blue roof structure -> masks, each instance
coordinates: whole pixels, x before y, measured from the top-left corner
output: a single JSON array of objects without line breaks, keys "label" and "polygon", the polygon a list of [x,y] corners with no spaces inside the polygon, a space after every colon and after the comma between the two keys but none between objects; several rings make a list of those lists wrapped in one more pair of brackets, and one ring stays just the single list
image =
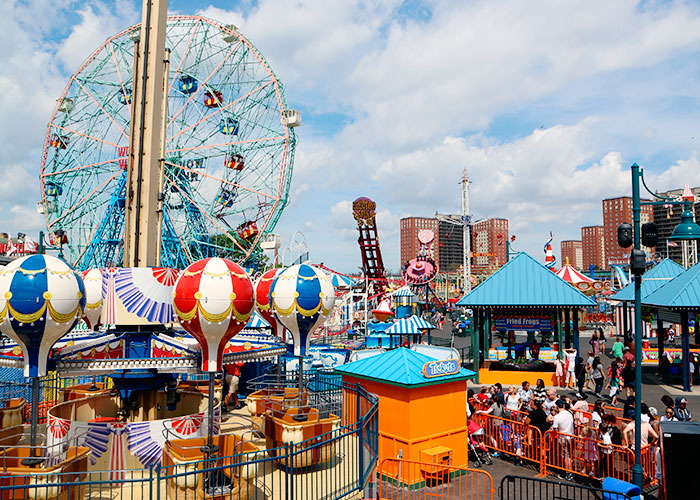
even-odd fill
[{"label": "blue roof structure", "polygon": [[391,294],[395,297],[413,297],[416,295],[407,287],[403,287],[398,289],[398,290]]},{"label": "blue roof structure", "polygon": [[408,318],[403,318],[396,322],[389,328],[385,330],[387,334],[420,334],[422,329],[436,329],[433,325],[415,315]]},{"label": "blue roof structure", "polygon": [[646,305],[652,305],[670,308],[671,309],[700,309],[700,264],[697,264],[648,295],[642,302]]},{"label": "blue roof structure", "polygon": [[270,324],[256,311],[254,311],[245,327],[248,328],[255,329],[262,328],[271,328]]},{"label": "blue roof structure", "polygon": [[507,307],[511,308],[526,307],[584,307],[595,306],[595,302],[573,287],[526,253],[521,252],[464,297],[458,301],[456,305],[471,307]]},{"label": "blue roof structure", "polygon": [[422,369],[426,362],[437,361],[433,358],[406,348],[397,348],[378,355],[345,364],[334,369],[338,373],[350,375],[358,378],[377,381],[393,385],[405,387],[416,387],[439,384],[447,382],[466,380],[476,375],[473,371],[462,368],[456,374],[429,378],[424,376]]},{"label": "blue roof structure", "polygon": [[[681,265],[667,258],[647,271],[642,275],[641,292],[642,301],[648,296],[648,295],[684,272],[686,271]],[[634,301],[634,283],[631,283],[610,297],[611,300],[624,301]]]}]

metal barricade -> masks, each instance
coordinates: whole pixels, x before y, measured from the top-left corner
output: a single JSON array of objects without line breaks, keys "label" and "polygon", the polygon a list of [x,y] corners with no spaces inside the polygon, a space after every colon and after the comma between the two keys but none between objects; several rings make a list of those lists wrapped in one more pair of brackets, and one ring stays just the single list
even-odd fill
[{"label": "metal barricade", "polygon": [[541,431],[533,426],[529,426],[520,421],[496,417],[486,414],[478,414],[473,417],[476,422],[484,428],[485,434],[484,444],[493,450],[536,463],[542,465],[542,454],[543,449]]},{"label": "metal barricade", "polygon": [[466,499],[475,500],[492,500],[494,494],[493,477],[485,471],[455,466],[398,459],[386,459],[381,462],[378,472],[380,482],[378,490],[380,500],[448,500]]},{"label": "metal barricade", "polygon": [[558,482],[536,478],[507,475],[501,481],[499,489],[499,495],[501,499],[516,500],[558,500],[562,499],[573,500],[599,500],[603,498],[607,500],[631,500],[627,495],[582,485]]},{"label": "metal barricade", "polygon": [[[606,477],[613,477],[627,482],[632,482],[632,466],[634,462],[634,454],[632,449],[617,445],[603,445],[599,440],[576,435],[563,434],[556,431],[547,431],[544,436],[543,473],[555,471],[599,479]],[[657,485],[658,481],[654,476],[656,464],[655,447],[647,444],[642,450],[642,465],[644,472],[644,483],[645,487]]]}]

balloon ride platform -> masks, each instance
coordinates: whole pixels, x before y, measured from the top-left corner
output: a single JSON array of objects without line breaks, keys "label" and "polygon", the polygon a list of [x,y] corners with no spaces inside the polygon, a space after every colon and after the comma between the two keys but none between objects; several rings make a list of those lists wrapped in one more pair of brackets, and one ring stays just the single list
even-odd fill
[{"label": "balloon ride platform", "polygon": [[[248,498],[261,489],[271,494],[267,498],[289,498],[289,494],[307,495],[311,488],[330,496],[360,487],[376,460],[376,438],[367,431],[377,420],[377,401],[358,386],[344,384],[328,370],[270,373],[250,382],[254,391],[246,399],[246,408],[222,415],[220,381],[202,379],[202,368],[208,361],[211,374],[231,364],[261,362],[286,356],[313,353],[308,344],[309,336],[332,308],[335,295],[329,277],[309,265],[274,271],[275,279],[260,279],[254,287],[240,267],[213,259],[196,269],[189,268],[175,276],[162,268],[124,268],[76,273],[59,260],[41,256],[43,268],[35,262],[19,261],[0,271],[0,285],[6,280],[12,293],[16,275],[31,267],[47,275],[63,273],[75,299],[62,310],[47,301],[62,295],[49,279],[34,295],[51,299],[28,301],[48,319],[56,308],[56,317],[71,306],[74,315],[66,318],[65,334],[46,347],[46,336],[22,336],[15,303],[5,298],[5,328],[9,322],[15,343],[5,342],[0,349],[0,375],[27,373],[38,382],[36,392],[20,374],[12,383],[25,398],[6,398],[0,411],[0,498],[25,498],[29,489],[41,490],[44,498],[88,498],[99,489],[117,493],[112,497],[149,497],[151,485],[162,484],[170,498]],[[228,316],[210,310],[217,303],[205,280],[225,272],[233,288],[223,292],[228,302],[221,306]],[[256,324],[286,328],[296,352],[288,353],[288,345],[252,326]],[[26,417],[34,397],[38,395],[41,420],[33,427]],[[206,330],[216,326],[217,322],[236,321],[236,327],[223,329],[223,341]],[[84,327],[71,329],[80,319],[90,328],[99,325],[96,332]],[[14,487],[18,495],[3,497],[3,492]],[[370,450],[369,461],[361,456],[361,449]],[[81,300],[96,307],[77,308]],[[297,312],[317,309],[307,317]],[[185,278],[199,278],[197,286]],[[308,278],[299,286],[299,274]],[[228,272],[215,267],[226,264]],[[43,366],[39,353],[46,353]],[[187,293],[196,300],[186,302]],[[35,314],[26,308],[21,314]]]}]

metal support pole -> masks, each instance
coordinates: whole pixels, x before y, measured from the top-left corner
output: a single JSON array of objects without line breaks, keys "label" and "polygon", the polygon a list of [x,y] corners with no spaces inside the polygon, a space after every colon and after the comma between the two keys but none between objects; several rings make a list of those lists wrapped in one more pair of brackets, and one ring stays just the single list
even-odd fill
[{"label": "metal support pole", "polygon": [[660,317],[660,312],[657,308],[657,331],[658,353],[658,363],[659,375],[663,378],[663,374],[661,370],[661,361],[664,354],[664,342],[665,330],[663,326],[663,322]]},{"label": "metal support pole", "polygon": [[686,392],[691,392],[690,377],[690,356],[689,335],[690,337],[688,322],[688,310],[681,310],[681,328],[682,350],[682,363],[683,385],[683,390]]},{"label": "metal support pole", "polygon": [[31,422],[30,437],[30,444],[29,457],[22,460],[21,465],[28,467],[33,467],[39,465],[44,461],[44,457],[41,456],[41,453],[37,454],[36,443],[37,439],[38,419],[38,406],[40,402],[39,391],[39,377],[32,377],[32,400],[30,422]]},{"label": "metal support pole", "polygon": [[208,405],[208,436],[207,445],[203,446],[200,450],[206,454],[207,460],[211,458],[220,448],[214,444],[213,436],[214,432],[214,403],[215,381],[215,372],[209,372],[209,390],[208,399],[209,397]]},{"label": "metal support pole", "polygon": [[304,356],[299,354],[298,359],[299,366],[298,371],[298,413],[292,418],[296,421],[307,421],[307,415],[303,414],[303,363]]},{"label": "metal support pole", "polygon": [[575,350],[576,348],[577,354],[577,358],[581,354],[580,345],[579,347],[580,342],[579,335],[579,315],[577,309],[571,309],[571,313],[573,318],[573,346]]},{"label": "metal support pole", "polygon": [[478,330],[473,333],[474,337],[473,343],[474,347],[473,351],[474,357],[474,370],[476,373],[475,379],[475,383],[479,384],[480,354],[480,339],[484,324],[483,318],[480,316],[484,313],[480,308],[477,313],[480,317],[479,318]]},{"label": "metal support pole", "polygon": [[625,346],[629,345],[630,340],[628,332],[629,329],[628,324],[628,311],[627,302],[623,302],[622,309],[622,322],[624,342]]},{"label": "metal support pole", "polygon": [[[635,439],[634,458],[635,462],[632,468],[633,483],[641,489],[643,488],[643,468],[641,462],[641,411],[642,393],[641,389],[642,375],[642,347],[641,343],[642,337],[641,298],[641,274],[636,274],[634,278],[634,325],[635,385]],[[631,165],[632,175],[633,217],[634,239],[634,250],[640,250],[640,222],[641,208],[639,184],[640,172],[638,164]]]}]

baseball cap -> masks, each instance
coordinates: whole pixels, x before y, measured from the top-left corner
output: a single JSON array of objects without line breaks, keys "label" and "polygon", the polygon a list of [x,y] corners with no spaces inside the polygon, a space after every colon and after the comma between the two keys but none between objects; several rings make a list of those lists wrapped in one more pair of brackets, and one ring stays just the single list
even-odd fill
[{"label": "baseball cap", "polygon": [[680,398],[680,401],[679,399],[678,404],[686,403],[687,405],[687,400],[684,398]]},{"label": "baseball cap", "polygon": [[648,413],[654,417],[656,417],[658,416],[658,412],[656,408],[654,407],[649,407],[648,411],[650,412]]},{"label": "baseball cap", "polygon": [[623,351],[628,351],[629,349],[629,347],[625,347],[624,346]]},{"label": "baseball cap", "polygon": [[562,408],[566,405],[565,404],[563,400],[559,399],[555,403],[557,407]]}]

